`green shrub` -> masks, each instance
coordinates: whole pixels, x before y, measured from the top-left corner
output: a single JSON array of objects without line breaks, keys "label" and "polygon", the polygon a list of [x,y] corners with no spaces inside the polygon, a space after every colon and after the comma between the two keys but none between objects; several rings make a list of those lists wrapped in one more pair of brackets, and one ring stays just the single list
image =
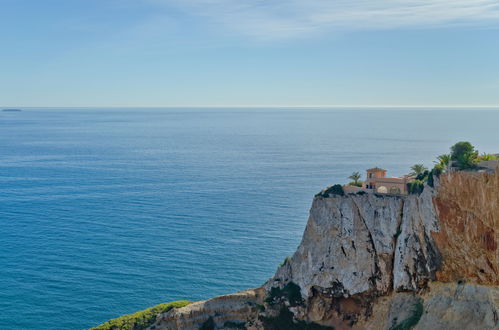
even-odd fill
[{"label": "green shrub", "polygon": [[272,287],[264,301],[271,305],[281,302],[281,298],[285,298],[290,304],[290,306],[295,306],[300,305],[303,301],[300,288],[298,285],[292,282],[289,282],[281,289],[277,287]]},{"label": "green shrub", "polygon": [[443,171],[443,168],[437,164],[430,172],[428,175],[428,177],[427,182],[430,187],[434,187],[434,176],[439,177]]},{"label": "green shrub", "polygon": [[409,330],[413,328],[419,321],[423,313],[423,304],[421,298],[414,306],[414,308],[411,315],[406,319],[400,323],[390,328],[389,330]]},{"label": "green shrub", "polygon": [[457,143],[451,147],[451,160],[454,161],[458,168],[462,170],[475,168],[478,161],[478,151],[476,151],[474,147],[471,143],[463,141]]},{"label": "green shrub", "polygon": [[424,187],[424,183],[419,180],[414,180],[416,181],[409,182],[407,185],[407,187],[409,194],[419,194],[423,191]]},{"label": "green shrub", "polygon": [[173,302],[160,304],[150,308],[131,314],[122,316],[108,321],[90,330],[113,330],[117,329],[124,330],[139,330],[144,329],[148,327],[154,323],[158,314],[171,310],[173,308],[179,308],[188,305],[191,301],[177,301]]},{"label": "green shrub", "polygon": [[338,195],[342,196],[345,194],[341,185],[337,184],[334,185],[317,194],[316,197],[318,197],[318,196],[327,198],[328,197],[331,195]]},{"label": "green shrub", "polygon": [[430,172],[428,170],[424,170],[426,171],[420,173],[416,176],[416,180],[422,181],[424,181],[422,182],[427,181],[428,177]]},{"label": "green shrub", "polygon": [[349,182],[349,184],[350,186],[363,187],[363,181],[359,181],[357,182],[351,181],[353,182]]}]

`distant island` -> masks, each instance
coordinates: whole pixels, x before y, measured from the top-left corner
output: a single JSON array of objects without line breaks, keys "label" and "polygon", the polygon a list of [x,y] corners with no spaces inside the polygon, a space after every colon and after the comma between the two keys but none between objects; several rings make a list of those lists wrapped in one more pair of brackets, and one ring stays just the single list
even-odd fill
[{"label": "distant island", "polygon": [[18,112],[22,111],[21,109],[13,108],[5,108],[7,109],[2,109],[2,111],[7,112]]}]

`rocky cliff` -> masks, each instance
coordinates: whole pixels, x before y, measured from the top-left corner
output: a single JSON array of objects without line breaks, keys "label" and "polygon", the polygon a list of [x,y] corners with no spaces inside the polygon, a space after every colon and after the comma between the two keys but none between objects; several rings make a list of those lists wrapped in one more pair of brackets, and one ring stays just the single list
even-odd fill
[{"label": "rocky cliff", "polygon": [[498,311],[499,300],[498,275],[499,169],[495,173],[453,172],[445,174],[435,181],[435,189],[427,185],[421,195],[395,196],[360,193],[343,195],[316,196],[312,204],[310,215],[301,243],[296,251],[261,288],[219,297],[160,314],[151,329],[334,329],[495,329],[499,328]]}]

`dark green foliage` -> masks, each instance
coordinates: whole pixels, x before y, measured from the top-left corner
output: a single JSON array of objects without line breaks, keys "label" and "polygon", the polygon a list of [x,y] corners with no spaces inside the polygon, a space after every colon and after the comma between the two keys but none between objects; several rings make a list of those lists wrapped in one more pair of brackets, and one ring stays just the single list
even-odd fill
[{"label": "dark green foliage", "polygon": [[416,180],[422,181],[426,181],[428,178],[428,176],[430,172],[428,170],[424,170],[426,171],[422,172],[416,176]]},{"label": "dark green foliage", "polygon": [[462,170],[475,168],[478,160],[478,151],[476,151],[474,147],[471,143],[467,142],[459,142],[451,147],[451,159],[455,164],[458,168]]},{"label": "dark green foliage", "polygon": [[265,300],[268,304],[273,305],[279,303],[283,298],[289,302],[290,306],[296,306],[302,304],[303,300],[302,299],[300,288],[299,286],[292,282],[290,282],[281,289],[277,287],[272,287]]},{"label": "dark green foliage", "polygon": [[227,329],[246,329],[245,322],[240,322],[226,321],[224,324],[224,328]]},{"label": "dark green foliage", "polygon": [[442,172],[443,172],[442,167],[437,165],[430,171],[428,177],[427,182],[430,187],[434,187],[434,176],[439,177]]},{"label": "dark green foliage", "polygon": [[139,330],[144,329],[152,325],[156,320],[156,316],[160,313],[168,311],[173,308],[178,308],[183,307],[189,304],[189,301],[174,301],[176,302],[165,303],[137,312],[133,314],[125,315],[121,317],[110,320],[92,329],[95,330],[111,330],[115,329],[126,330]]},{"label": "dark green foliage", "polygon": [[368,194],[364,191],[360,191],[355,194],[359,195],[363,195]]},{"label": "dark green foliage", "polygon": [[400,323],[390,328],[390,330],[409,330],[413,328],[419,321],[423,313],[423,306],[421,298],[414,306],[411,316],[404,320]]},{"label": "dark green foliage", "polygon": [[430,174],[429,178],[428,176],[427,184],[431,187],[433,188],[434,186],[434,179],[432,174]]},{"label": "dark green foliage", "polygon": [[320,325],[316,323],[308,323],[304,321],[294,321],[293,318],[294,317],[293,313],[283,306],[280,311],[278,316],[274,317],[260,317],[260,319],[264,324],[265,329],[274,330],[334,330],[334,328]]},{"label": "dark green foliage", "polygon": [[363,181],[361,181],[355,182],[353,181],[349,183],[350,186],[363,187]]},{"label": "dark green foliage", "polygon": [[419,194],[423,191],[424,187],[424,183],[418,180],[414,180],[416,181],[409,182],[407,185],[408,190],[409,194]]},{"label": "dark green foliage", "polygon": [[331,195],[338,195],[343,196],[344,194],[344,192],[342,186],[338,184],[336,184],[332,186],[321,192],[316,195],[317,198],[319,196],[328,198]]},{"label": "dark green foliage", "polygon": [[208,320],[203,323],[200,327],[199,330],[215,330],[215,323],[213,319],[214,318],[210,316]]},{"label": "dark green foliage", "polygon": [[256,307],[260,312],[264,312],[265,310],[265,306],[260,304],[256,304]]}]

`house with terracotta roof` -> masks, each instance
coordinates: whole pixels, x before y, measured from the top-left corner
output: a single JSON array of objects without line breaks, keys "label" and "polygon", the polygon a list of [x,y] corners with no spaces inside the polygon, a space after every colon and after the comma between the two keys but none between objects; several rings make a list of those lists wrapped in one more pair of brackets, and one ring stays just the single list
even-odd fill
[{"label": "house with terracotta roof", "polygon": [[375,167],[366,170],[367,174],[367,178],[364,182],[362,187],[347,185],[343,186],[344,191],[347,193],[354,193],[362,191],[383,194],[406,195],[408,194],[407,184],[415,179],[411,176],[397,177],[391,177],[387,176],[387,170],[381,168]]},{"label": "house with terracotta roof", "polygon": [[363,188],[365,191],[386,194],[408,194],[407,185],[413,178],[409,176],[399,177],[387,177],[387,170],[381,168],[375,167],[376,168],[367,169],[367,178],[364,184]]}]

